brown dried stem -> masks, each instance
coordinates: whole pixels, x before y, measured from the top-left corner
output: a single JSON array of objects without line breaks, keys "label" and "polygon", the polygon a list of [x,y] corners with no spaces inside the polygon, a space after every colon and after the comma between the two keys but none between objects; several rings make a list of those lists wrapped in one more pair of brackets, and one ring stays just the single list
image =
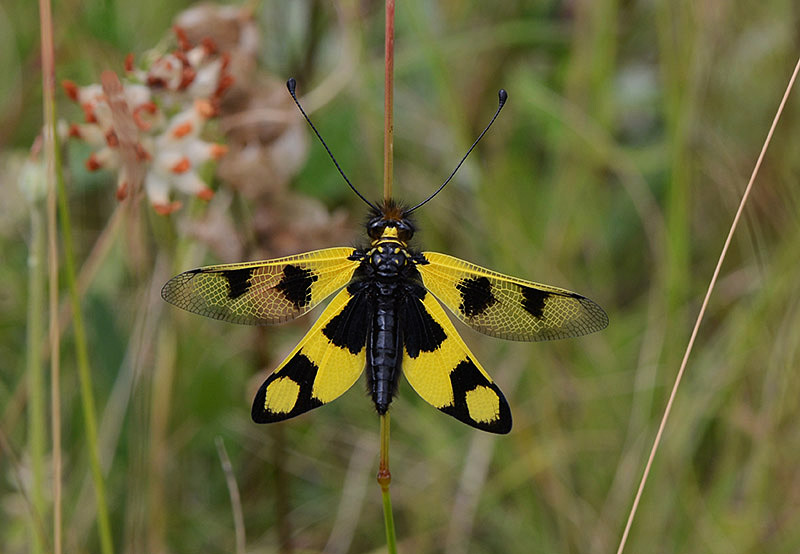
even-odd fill
[{"label": "brown dried stem", "polygon": [[394,0],[386,0],[385,33],[385,118],[384,141],[384,181],[383,194],[385,202],[392,198],[393,171],[393,96],[394,74],[394,22],[395,4]]},{"label": "brown dried stem", "polygon": [[695,323],[674,383],[646,464],[618,547],[617,554],[622,554],[654,459],[656,454],[680,384],[683,376],[710,298],[715,286],[733,236],[748,199],[755,180],[776,127],[800,69],[800,59],[798,59],[763,145],[747,185],[744,192],[725,241]]}]

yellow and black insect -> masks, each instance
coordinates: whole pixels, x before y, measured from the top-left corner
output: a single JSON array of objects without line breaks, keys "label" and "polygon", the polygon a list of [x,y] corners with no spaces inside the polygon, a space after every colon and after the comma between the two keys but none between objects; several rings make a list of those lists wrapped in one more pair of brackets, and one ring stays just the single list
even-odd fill
[{"label": "yellow and black insect", "polygon": [[[161,297],[176,306],[198,314],[235,323],[258,325],[279,324],[303,315],[337,291],[339,291],[304,338],[261,386],[253,402],[252,419],[259,424],[288,419],[334,400],[350,388],[366,368],[368,390],[379,414],[387,412],[402,372],[415,391],[432,406],[475,428],[495,433],[508,433],[513,423],[505,396],[471,353],[440,305],[444,304],[460,320],[481,333],[510,340],[535,341],[573,337],[601,330],[609,324],[606,312],[594,302],[573,292],[504,275],[441,253],[416,251],[407,246],[416,229],[408,216],[442,190],[456,170],[428,199],[407,210],[391,201],[373,205],[349,182],[317,131],[309,121],[347,183],[372,210],[366,228],[370,243],[367,248],[329,248],[272,260],[211,266],[183,272],[166,283]],[[497,117],[508,95],[501,89],[498,111],[455,169],[460,166]],[[293,78],[286,84],[297,103]]]}]

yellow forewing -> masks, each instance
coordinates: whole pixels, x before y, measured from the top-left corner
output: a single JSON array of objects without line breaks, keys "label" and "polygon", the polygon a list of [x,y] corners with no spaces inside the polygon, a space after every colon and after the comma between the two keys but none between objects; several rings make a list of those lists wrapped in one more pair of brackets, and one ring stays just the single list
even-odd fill
[{"label": "yellow forewing", "polygon": [[[334,400],[351,387],[363,371],[366,361],[365,347],[367,330],[365,324],[352,316],[352,306],[358,307],[359,298],[352,297],[346,289],[338,293],[303,339],[262,385],[255,398],[252,410],[252,418],[258,423],[267,423],[287,419]],[[346,343],[340,337],[345,337]]]},{"label": "yellow forewing", "polygon": [[433,322],[417,326],[424,329],[425,336],[415,340],[415,344],[422,344],[422,348],[414,348],[410,353],[407,342],[403,360],[403,372],[414,390],[431,405],[467,424],[486,431],[497,433],[508,433],[512,423],[510,409],[502,393],[477,361],[459,335],[442,308],[431,294],[427,294],[420,302],[421,308]]},{"label": "yellow forewing", "polygon": [[417,265],[426,287],[461,320],[476,330],[488,335],[510,340],[529,341],[557,339],[577,336],[600,330],[607,326],[608,318],[603,309],[591,300],[568,290],[532,282],[501,274],[454,257],[434,252],[424,252],[423,256],[430,263]]},{"label": "yellow forewing", "polygon": [[341,247],[313,251],[293,256],[264,261],[209,266],[181,273],[166,283],[162,290],[162,297],[167,301],[183,309],[213,318],[243,324],[275,324],[282,323],[306,313],[334,292],[349,282],[359,262],[347,258],[354,253],[354,249]]}]

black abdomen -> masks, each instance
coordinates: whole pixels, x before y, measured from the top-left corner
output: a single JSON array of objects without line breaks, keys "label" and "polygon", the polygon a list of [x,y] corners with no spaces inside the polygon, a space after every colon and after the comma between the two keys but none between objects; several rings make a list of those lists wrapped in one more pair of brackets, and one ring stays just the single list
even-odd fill
[{"label": "black abdomen", "polygon": [[399,377],[402,358],[402,340],[400,336],[397,317],[397,304],[394,293],[396,288],[394,283],[376,287],[375,310],[373,314],[367,348],[367,372],[370,391],[377,410],[381,414],[385,414],[396,390]]},{"label": "black abdomen", "polygon": [[405,312],[402,308],[404,296],[408,294],[409,284],[419,282],[419,275],[406,248],[404,243],[387,240],[380,243],[367,253],[362,267],[364,283],[368,283],[371,308],[367,344],[367,371],[369,391],[380,415],[385,414],[397,389],[403,356],[404,342],[402,317]]}]

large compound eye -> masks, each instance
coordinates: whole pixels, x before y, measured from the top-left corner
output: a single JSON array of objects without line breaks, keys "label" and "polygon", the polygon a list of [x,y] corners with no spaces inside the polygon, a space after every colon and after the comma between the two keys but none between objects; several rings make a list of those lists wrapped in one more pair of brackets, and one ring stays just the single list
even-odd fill
[{"label": "large compound eye", "polygon": [[367,227],[367,231],[368,235],[371,239],[376,240],[381,237],[386,226],[386,222],[381,218],[374,218],[368,222]]},{"label": "large compound eye", "polygon": [[410,240],[414,234],[414,230],[412,226],[405,220],[398,221],[396,226],[398,233],[398,237],[401,241],[406,242]]}]

